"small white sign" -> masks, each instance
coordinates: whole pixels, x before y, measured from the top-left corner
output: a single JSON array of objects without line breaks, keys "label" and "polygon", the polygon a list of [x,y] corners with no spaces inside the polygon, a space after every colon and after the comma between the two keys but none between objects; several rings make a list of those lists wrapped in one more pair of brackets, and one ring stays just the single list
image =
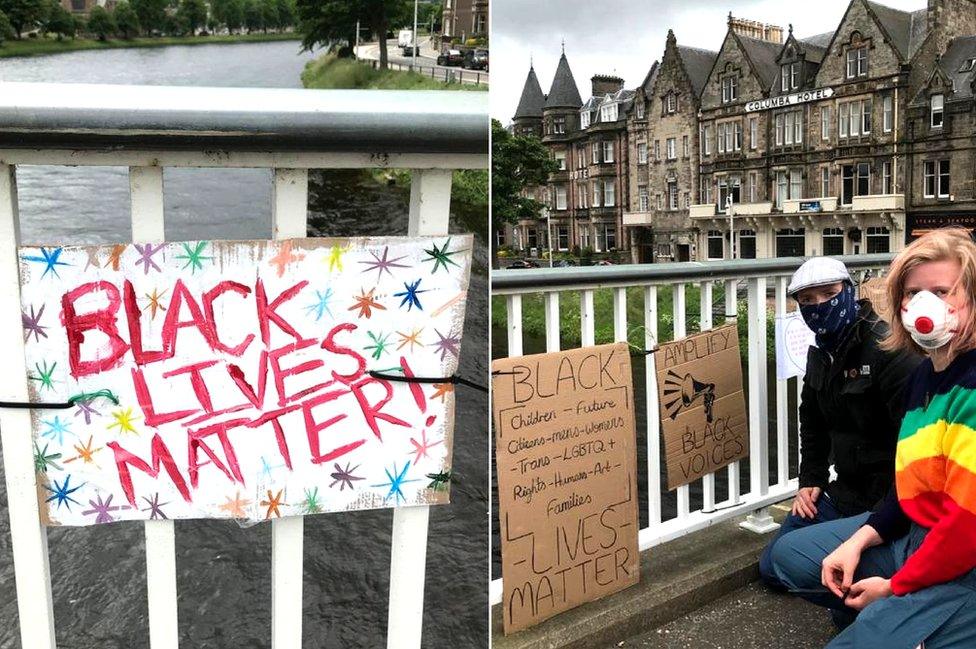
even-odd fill
[{"label": "small white sign", "polygon": [[807,358],[809,347],[816,345],[814,333],[808,328],[799,311],[794,311],[782,316],[777,316],[775,326],[777,379],[784,380],[794,377],[802,377],[805,373]]},{"label": "small white sign", "polygon": [[834,93],[832,88],[826,87],[773,97],[747,102],[745,106],[745,112],[751,112],[786,107],[831,98]]}]

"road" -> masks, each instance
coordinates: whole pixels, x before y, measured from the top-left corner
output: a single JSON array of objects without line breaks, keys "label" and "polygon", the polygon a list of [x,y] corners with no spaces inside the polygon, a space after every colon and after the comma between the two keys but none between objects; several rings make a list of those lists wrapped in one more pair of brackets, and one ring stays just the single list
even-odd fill
[{"label": "road", "polygon": [[[439,52],[432,46],[430,37],[422,37],[416,63],[418,67],[423,68],[422,72],[429,75],[432,68],[437,78],[443,79],[445,74],[453,74],[467,84],[479,82],[488,85],[489,75],[486,71],[464,70],[459,67],[440,66],[435,63]],[[405,66],[414,65],[413,57],[403,55],[396,39],[389,39],[387,43],[388,59],[390,63]],[[360,45],[356,50],[357,58],[365,60],[379,60],[379,42],[368,42]]]}]

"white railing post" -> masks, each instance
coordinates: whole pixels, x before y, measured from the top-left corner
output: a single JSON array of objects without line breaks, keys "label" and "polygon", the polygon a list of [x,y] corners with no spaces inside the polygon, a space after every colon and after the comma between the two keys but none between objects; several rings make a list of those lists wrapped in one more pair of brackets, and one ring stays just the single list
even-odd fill
[{"label": "white railing post", "polygon": [[[46,530],[41,524],[32,443],[31,411],[20,409],[2,409],[0,413],[0,431],[6,487],[21,642],[23,649],[55,649],[56,645]],[[0,310],[7,315],[0,319],[0,340],[4,341],[5,358],[13,364],[12,371],[0,372],[0,399],[24,402],[29,401],[28,380],[25,370],[14,370],[18,365],[17,359],[24,359],[24,341],[21,319],[15,316],[21,312],[18,251],[19,239],[19,217],[15,167],[0,163]]]},{"label": "white railing post", "polygon": [[[724,282],[725,300],[725,324],[730,324],[737,323],[738,312],[737,289],[737,280],[728,280]],[[740,498],[740,461],[735,461],[728,465],[728,503],[733,504],[739,503]]]},{"label": "white railing post", "polygon": [[[272,649],[302,649],[303,566],[303,552],[304,520],[300,515],[272,520]],[[272,227],[272,237],[276,239],[303,238],[307,236],[308,169],[277,169],[273,170]]]},{"label": "white railing post", "polygon": [[[686,318],[686,288],[684,284],[680,283],[672,286],[673,317],[673,339],[677,340],[686,337],[687,333]],[[678,486],[676,491],[677,501],[677,517],[681,519],[686,518],[690,511],[690,491],[689,484]]]},{"label": "white railing post", "polygon": [[[150,645],[151,649],[176,649],[178,645],[178,598],[176,568],[175,528],[173,520],[146,520],[144,524]],[[134,243],[159,243],[165,240],[163,168],[158,166],[129,168],[130,200],[130,212],[132,239]]]},{"label": "white railing post", "polygon": [[544,294],[545,316],[545,325],[547,352],[555,352],[560,350],[560,330],[559,293],[554,291]]},{"label": "white railing post", "polygon": [[[660,478],[662,469],[660,453],[660,436],[659,399],[654,354],[649,352],[645,358],[647,470],[648,512],[649,525],[653,526],[661,523],[661,489]],[[650,351],[658,345],[658,323],[657,286],[646,286],[644,293],[644,308],[645,350]]]},{"label": "white railing post", "polygon": [[[706,281],[700,283],[700,331],[704,332],[712,329],[713,325],[712,310],[711,306],[712,302],[713,286],[712,282]],[[702,478],[703,502],[702,511],[707,512],[714,511],[715,507],[715,472],[706,474]]]},{"label": "white railing post", "polygon": [[[429,512],[429,505],[394,508],[393,519],[387,641],[388,649],[417,649],[421,646]],[[408,234],[412,236],[443,234],[448,232],[452,174],[450,170],[414,170],[412,174]]]},{"label": "white railing post", "polygon": [[[777,473],[777,484],[784,487],[789,479],[788,471],[789,463],[789,441],[788,437],[789,425],[788,392],[788,380],[780,380],[777,376],[776,388]],[[788,281],[786,276],[776,277],[775,314],[778,319],[786,315],[787,297],[786,293]]]},{"label": "white railing post", "polygon": [[581,334],[581,347],[595,346],[594,298],[594,293],[592,289],[586,289],[580,292],[580,312]]}]

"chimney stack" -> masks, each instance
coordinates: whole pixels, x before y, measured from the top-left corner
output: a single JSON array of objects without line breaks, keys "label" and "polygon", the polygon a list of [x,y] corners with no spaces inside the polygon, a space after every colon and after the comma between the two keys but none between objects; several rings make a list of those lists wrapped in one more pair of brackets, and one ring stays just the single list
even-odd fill
[{"label": "chimney stack", "polygon": [[741,18],[736,18],[730,15],[729,18],[729,26],[737,34],[755,39],[778,44],[782,44],[784,35],[783,28],[779,26]]},{"label": "chimney stack", "polygon": [[591,79],[591,84],[592,96],[596,97],[608,94],[613,94],[622,89],[624,85],[624,80],[619,77],[611,75],[594,75]]}]

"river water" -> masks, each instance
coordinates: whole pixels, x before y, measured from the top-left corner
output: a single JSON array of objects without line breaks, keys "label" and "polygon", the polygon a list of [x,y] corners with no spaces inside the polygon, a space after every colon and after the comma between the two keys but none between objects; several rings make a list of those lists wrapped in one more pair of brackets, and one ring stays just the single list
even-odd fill
[{"label": "river water", "polygon": [[[423,647],[487,647],[487,396],[459,387],[453,466],[460,482],[452,488],[452,504],[432,508],[428,552]],[[223,521],[178,522],[176,539],[181,646],[195,648],[270,648],[270,526],[264,524],[245,529]],[[48,534],[58,645],[66,649],[132,649],[148,647],[143,527],[136,522],[84,528],[51,530]],[[373,511],[307,517],[305,522],[304,647],[383,647],[386,641],[391,512]],[[297,41],[82,52],[26,59],[0,59],[0,81],[25,81],[259,87],[301,87],[299,74],[313,55],[300,53]],[[123,168],[22,167],[18,169],[22,234],[24,244],[72,244],[128,241],[130,236],[127,170]],[[164,175],[167,236],[168,240],[270,238],[271,176],[269,170],[226,170],[166,169]],[[309,236],[406,234],[408,195],[403,189],[378,185],[357,171],[310,173]],[[483,383],[487,374],[487,256],[483,233],[477,238],[459,373]],[[0,647],[20,647],[8,520],[0,516]],[[472,231],[487,218],[461,206],[452,206],[451,231]],[[0,482],[0,509],[6,509],[6,490]]]}]

